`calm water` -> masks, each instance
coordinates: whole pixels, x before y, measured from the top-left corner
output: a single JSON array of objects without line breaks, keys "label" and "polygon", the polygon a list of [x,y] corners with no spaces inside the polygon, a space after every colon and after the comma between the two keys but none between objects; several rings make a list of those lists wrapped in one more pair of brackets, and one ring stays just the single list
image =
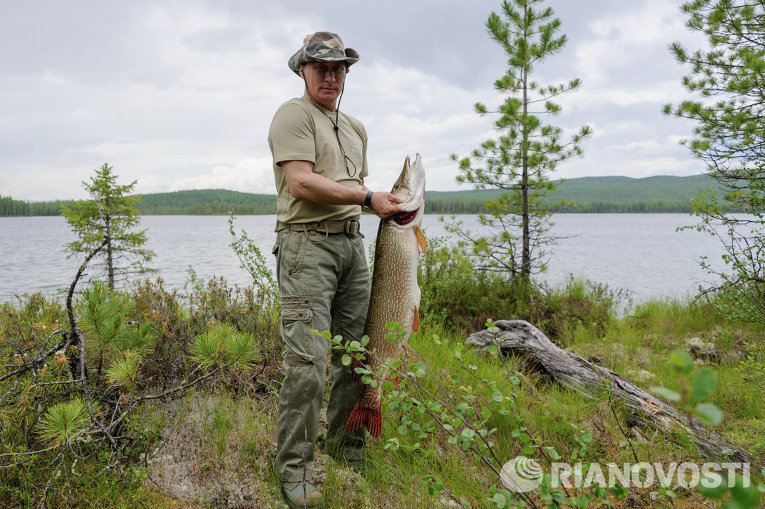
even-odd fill
[{"label": "calm water", "polygon": [[[710,278],[698,265],[698,256],[705,255],[720,268],[721,246],[711,237],[692,231],[676,232],[676,227],[692,223],[692,218],[684,214],[562,214],[554,217],[553,234],[564,237],[554,248],[547,272],[540,277],[553,285],[563,282],[572,274],[631,291],[637,302],[651,297],[685,297]],[[73,239],[63,217],[0,218],[0,302],[12,300],[14,295],[26,292],[42,292],[53,295],[70,284],[81,261],[67,258],[61,247]],[[187,267],[191,265],[201,279],[223,276],[232,283],[249,284],[249,274],[239,267],[239,262],[231,249],[226,216],[143,216],[141,225],[148,229],[148,247],[157,253],[153,265],[169,287],[183,287],[187,277]],[[273,257],[269,254],[275,238],[273,231],[275,216],[242,216],[237,218],[237,227],[246,229],[249,237],[256,241],[273,267]],[[443,235],[444,230],[436,215],[426,215],[424,222],[427,237]],[[378,221],[371,216],[361,219],[366,244],[375,238]],[[475,226],[477,215],[459,216],[466,224]]]}]

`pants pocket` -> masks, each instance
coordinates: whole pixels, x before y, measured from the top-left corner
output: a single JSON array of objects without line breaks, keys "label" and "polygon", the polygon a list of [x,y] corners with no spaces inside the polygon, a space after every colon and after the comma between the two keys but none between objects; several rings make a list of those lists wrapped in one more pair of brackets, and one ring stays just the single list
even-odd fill
[{"label": "pants pocket", "polygon": [[302,269],[306,248],[306,234],[303,232],[291,232],[290,238],[291,250],[289,254],[288,271],[288,275],[299,280]]},{"label": "pants pocket", "polygon": [[310,307],[306,306],[304,307],[283,307],[281,311],[281,334],[285,344],[285,359],[288,364],[303,363],[313,363],[316,352],[315,340],[312,333],[313,325],[313,313]]}]

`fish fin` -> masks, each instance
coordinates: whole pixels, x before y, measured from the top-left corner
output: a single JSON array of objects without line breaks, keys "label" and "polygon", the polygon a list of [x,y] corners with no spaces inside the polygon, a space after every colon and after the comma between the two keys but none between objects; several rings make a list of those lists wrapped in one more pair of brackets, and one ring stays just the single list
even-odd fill
[{"label": "fish fin", "polygon": [[368,412],[368,418],[366,426],[369,432],[375,439],[379,439],[382,433],[382,418],[381,407],[374,409],[370,409]]},{"label": "fish fin", "polygon": [[365,426],[371,435],[376,439],[380,438],[382,431],[382,421],[381,404],[374,408],[365,408],[360,406],[361,396],[360,395],[346,420],[345,426],[348,430],[353,431]]},{"label": "fish fin", "polygon": [[419,332],[420,328],[420,320],[417,306],[415,306],[412,327],[412,331],[415,333]]},{"label": "fish fin", "polygon": [[356,372],[356,368],[364,367],[361,361],[354,356],[352,356],[350,367],[354,382],[358,384],[361,383],[362,375]]},{"label": "fish fin", "polygon": [[361,396],[359,396],[354,405],[346,420],[345,428],[351,431],[355,431],[361,427],[365,424],[367,409],[360,407],[360,402]]},{"label": "fish fin", "polygon": [[414,229],[418,244],[422,253],[426,253],[427,247],[427,241],[425,236],[421,229],[417,226],[415,226]]}]

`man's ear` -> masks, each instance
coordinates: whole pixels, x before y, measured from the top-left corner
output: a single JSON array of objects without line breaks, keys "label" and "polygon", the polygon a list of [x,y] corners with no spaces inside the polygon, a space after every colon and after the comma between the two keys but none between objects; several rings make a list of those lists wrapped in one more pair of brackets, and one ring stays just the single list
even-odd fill
[{"label": "man's ear", "polygon": [[301,78],[304,78],[303,72],[303,68],[305,68],[301,65],[299,69],[298,74]]}]

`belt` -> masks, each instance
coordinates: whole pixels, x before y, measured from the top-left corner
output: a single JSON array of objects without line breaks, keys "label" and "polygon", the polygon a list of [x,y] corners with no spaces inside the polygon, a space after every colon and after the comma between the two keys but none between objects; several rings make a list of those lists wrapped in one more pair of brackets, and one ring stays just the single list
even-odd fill
[{"label": "belt", "polygon": [[314,231],[327,234],[333,234],[344,233],[350,236],[356,236],[360,234],[359,216],[355,216],[344,220],[329,220],[307,223],[284,223],[277,220],[275,231],[277,232],[286,229],[292,231]]}]

